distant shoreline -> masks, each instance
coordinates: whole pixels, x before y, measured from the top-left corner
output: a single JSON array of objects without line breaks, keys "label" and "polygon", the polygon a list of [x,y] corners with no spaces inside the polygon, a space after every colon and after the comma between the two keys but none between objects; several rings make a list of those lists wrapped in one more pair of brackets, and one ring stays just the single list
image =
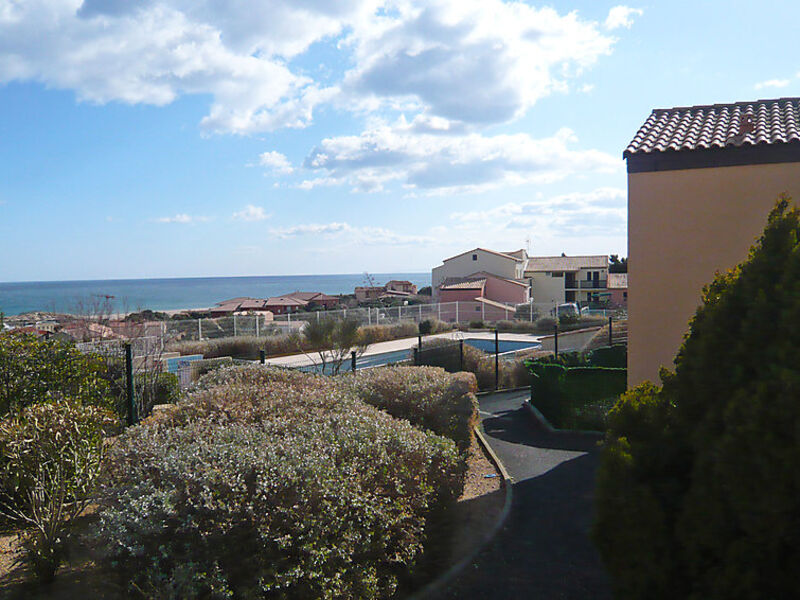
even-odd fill
[{"label": "distant shoreline", "polygon": [[[112,298],[112,312],[122,314],[147,310],[162,312],[179,312],[207,309],[224,300],[240,296],[266,298],[298,291],[312,291],[335,295],[340,294],[352,294],[356,286],[364,285],[364,274],[336,275],[250,276],[245,277],[199,278],[173,278],[39,282],[0,283],[0,310],[9,316],[33,312],[78,313],[77,304],[88,300],[101,301],[107,296]],[[376,273],[370,275],[380,284],[392,279],[405,279],[421,287],[430,285],[431,273]]]}]

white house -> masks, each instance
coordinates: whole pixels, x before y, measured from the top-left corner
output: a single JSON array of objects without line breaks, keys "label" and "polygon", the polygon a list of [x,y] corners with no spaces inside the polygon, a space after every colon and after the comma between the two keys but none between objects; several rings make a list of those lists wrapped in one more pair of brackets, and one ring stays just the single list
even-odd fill
[{"label": "white house", "polygon": [[607,284],[609,259],[607,254],[586,256],[529,257],[524,276],[530,280],[533,302],[545,304],[560,304],[566,302],[590,303],[598,301],[609,295]]},{"label": "white house", "polygon": [[528,258],[525,249],[507,253],[478,248],[444,259],[443,264],[432,269],[432,289],[434,301],[439,301],[439,289],[445,280],[467,277],[477,272],[485,272],[504,279],[520,281],[524,279]]}]

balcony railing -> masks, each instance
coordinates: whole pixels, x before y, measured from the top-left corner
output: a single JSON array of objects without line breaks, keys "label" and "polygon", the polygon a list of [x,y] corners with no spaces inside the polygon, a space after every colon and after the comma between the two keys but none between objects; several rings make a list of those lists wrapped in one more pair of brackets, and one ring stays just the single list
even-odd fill
[{"label": "balcony railing", "polygon": [[579,280],[580,289],[605,289],[607,286],[607,279],[602,279],[598,280]]}]

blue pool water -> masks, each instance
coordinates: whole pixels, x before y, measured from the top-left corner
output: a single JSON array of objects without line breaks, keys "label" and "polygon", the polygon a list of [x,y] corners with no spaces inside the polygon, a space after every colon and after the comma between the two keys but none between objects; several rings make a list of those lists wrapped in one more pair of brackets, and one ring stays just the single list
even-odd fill
[{"label": "blue pool water", "polygon": [[[498,344],[498,349],[500,354],[526,349],[537,348],[541,347],[540,343],[536,342],[514,341],[500,340]],[[491,354],[495,354],[495,341],[486,339],[464,339],[465,343],[482,351]]]},{"label": "blue pool water", "polygon": [[[400,350],[391,352],[359,357],[356,366],[357,370],[373,367],[383,366],[412,359],[411,358],[412,350]],[[311,372],[320,373],[320,365],[311,365],[298,369],[307,372]],[[351,369],[351,362],[348,358],[342,365],[340,372],[349,372]],[[325,374],[331,374],[331,368],[326,365]]]}]

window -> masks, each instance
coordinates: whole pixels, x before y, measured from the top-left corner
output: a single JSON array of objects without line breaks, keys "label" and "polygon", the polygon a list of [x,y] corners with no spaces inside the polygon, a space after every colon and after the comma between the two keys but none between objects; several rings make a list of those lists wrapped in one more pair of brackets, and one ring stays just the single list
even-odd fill
[{"label": "window", "polygon": [[478,259],[478,255],[473,253],[472,258],[473,261],[477,261]]},{"label": "window", "polygon": [[625,290],[623,293],[623,297],[626,301],[627,300],[628,294],[627,290],[626,292]]},{"label": "window", "polygon": [[563,277],[564,273],[562,272],[552,272],[552,277]]},{"label": "window", "polygon": [[480,306],[476,306],[475,309],[476,312],[480,312],[481,308]]}]

